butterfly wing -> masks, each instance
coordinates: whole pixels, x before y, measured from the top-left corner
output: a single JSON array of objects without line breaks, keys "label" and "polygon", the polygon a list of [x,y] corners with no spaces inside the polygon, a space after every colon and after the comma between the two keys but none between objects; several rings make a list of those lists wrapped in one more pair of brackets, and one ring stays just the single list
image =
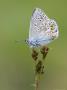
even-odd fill
[{"label": "butterfly wing", "polygon": [[45,31],[47,31],[47,30],[49,19],[46,15],[41,9],[37,8],[36,9],[35,8],[31,17],[30,24],[29,36],[29,40],[36,39],[38,39],[42,37],[44,33],[45,36]]},{"label": "butterfly wing", "polygon": [[47,44],[53,41],[58,38],[59,34],[58,26],[55,20],[51,19],[50,19],[48,23],[48,27],[46,32],[45,30],[45,33],[43,33],[41,38],[39,40],[39,45],[41,45],[42,46]]},{"label": "butterfly wing", "polygon": [[47,16],[41,9],[37,8],[33,11],[33,13],[31,17],[30,24],[29,37],[29,41],[35,41],[33,42],[37,41],[37,45],[39,42],[39,45],[44,45],[49,43],[57,38],[59,34],[58,33],[58,26],[55,20],[49,19]]}]

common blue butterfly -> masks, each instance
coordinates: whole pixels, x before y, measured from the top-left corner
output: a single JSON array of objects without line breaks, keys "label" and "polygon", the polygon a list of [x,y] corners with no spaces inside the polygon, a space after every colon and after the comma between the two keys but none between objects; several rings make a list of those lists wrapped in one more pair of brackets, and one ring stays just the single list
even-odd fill
[{"label": "common blue butterfly", "polygon": [[31,47],[45,46],[47,44],[58,38],[59,35],[58,26],[55,20],[51,19],[46,15],[44,11],[39,8],[38,8],[34,9],[34,10],[31,17],[30,24],[29,34],[29,38],[28,38],[27,42],[30,46]]}]

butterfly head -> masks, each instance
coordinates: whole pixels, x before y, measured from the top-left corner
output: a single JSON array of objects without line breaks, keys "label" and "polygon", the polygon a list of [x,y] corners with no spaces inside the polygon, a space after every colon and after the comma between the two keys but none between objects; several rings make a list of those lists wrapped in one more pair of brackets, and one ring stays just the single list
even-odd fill
[{"label": "butterfly head", "polygon": [[35,41],[27,39],[25,41],[31,48],[36,46],[36,45]]},{"label": "butterfly head", "polygon": [[29,40],[27,39],[24,41],[28,44],[29,44]]}]

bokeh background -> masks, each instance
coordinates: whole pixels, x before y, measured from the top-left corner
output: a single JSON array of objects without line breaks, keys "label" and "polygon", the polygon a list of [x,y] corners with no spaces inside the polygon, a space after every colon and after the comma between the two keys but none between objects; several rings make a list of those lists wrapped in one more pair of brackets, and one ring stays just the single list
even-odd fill
[{"label": "bokeh background", "polygon": [[34,90],[34,87],[31,86],[32,83],[34,83],[34,65],[33,60],[31,57],[31,51],[29,47],[24,43],[17,44],[15,41],[16,40],[22,40],[24,41],[28,36],[30,19],[32,12],[34,8],[38,7],[44,10],[47,15],[51,18],[55,18],[58,24],[60,33],[59,38],[47,46],[50,48],[53,48],[51,49],[50,49],[45,61],[44,66],[45,64],[45,72],[43,76],[42,75],[40,90],[67,90],[67,0],[0,0],[0,90]]}]

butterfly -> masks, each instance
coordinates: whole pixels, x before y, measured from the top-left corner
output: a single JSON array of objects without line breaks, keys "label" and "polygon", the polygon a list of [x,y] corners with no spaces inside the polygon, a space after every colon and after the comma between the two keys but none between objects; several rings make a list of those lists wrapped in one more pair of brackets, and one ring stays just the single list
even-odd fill
[{"label": "butterfly", "polygon": [[51,19],[46,15],[44,11],[39,8],[35,8],[32,14],[30,22],[29,34],[29,38],[25,41],[31,46],[29,47],[35,47],[44,46],[49,43],[53,41],[58,38],[59,35],[58,26],[55,20]]}]

